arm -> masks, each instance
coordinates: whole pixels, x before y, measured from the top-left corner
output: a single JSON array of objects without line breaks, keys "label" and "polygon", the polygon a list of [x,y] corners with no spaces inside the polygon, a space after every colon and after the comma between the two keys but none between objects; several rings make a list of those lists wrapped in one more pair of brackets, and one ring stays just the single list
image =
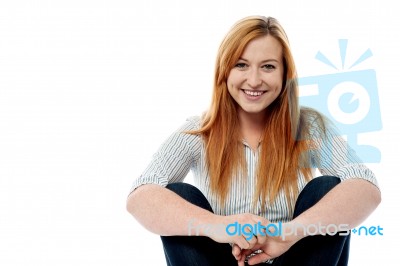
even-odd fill
[{"label": "arm", "polygon": [[167,138],[154,155],[152,160],[140,177],[134,181],[132,191],[128,197],[127,202],[127,210],[146,228],[154,233],[162,235],[184,235],[188,233],[181,224],[187,226],[188,220],[184,217],[191,215],[191,219],[195,217],[203,220],[203,217],[210,217],[209,213],[196,207],[164,187],[170,183],[183,181],[190,169],[192,163],[197,159],[197,155],[194,151],[199,150],[200,141],[197,136],[182,133],[196,128],[196,121],[188,120],[184,125]]},{"label": "arm", "polygon": [[188,226],[192,219],[199,223],[211,223],[215,222],[216,215],[204,209],[198,207],[186,201],[173,192],[161,186],[152,184],[148,184],[140,187],[130,194],[127,201],[127,210],[135,217],[137,221],[150,231],[157,234],[165,236],[178,235],[188,235]]},{"label": "arm", "polygon": [[195,220],[196,222],[205,224],[215,222],[215,215],[207,210],[198,207],[181,198],[173,192],[163,187],[157,185],[149,184],[140,187],[130,194],[127,201],[127,209],[129,213],[133,215],[140,224],[153,233],[165,236],[178,235],[188,235],[188,226],[191,221]]},{"label": "arm", "polygon": [[248,223],[255,223],[260,218],[255,215],[245,214],[226,216],[216,215],[206,210],[192,204],[182,198],[171,191],[158,185],[148,184],[140,187],[130,194],[127,201],[127,210],[141,224],[147,229],[152,232],[164,236],[170,236],[177,235],[186,236],[190,235],[195,236],[207,236],[220,243],[234,243],[239,247],[245,249],[250,248],[257,243],[255,237],[249,240],[243,235],[238,235],[230,236],[223,231],[219,231],[210,235],[206,225],[216,226],[221,225],[225,226],[231,223],[238,222],[243,224]]},{"label": "arm", "polygon": [[297,217],[292,222],[297,223],[326,225],[333,224],[337,225],[342,224],[347,224],[349,229],[353,228],[358,225],[363,221],[374,211],[381,201],[381,197],[376,178],[372,171],[365,166],[354,151],[340,135],[334,126],[330,121],[316,120],[311,126],[312,140],[316,141],[319,147],[312,152],[312,157],[316,159],[320,172],[325,175],[332,175],[341,178],[341,183],[336,186],[315,205],[311,208]]},{"label": "arm", "polygon": [[[335,224],[338,229],[340,224],[348,224],[348,229],[355,227],[363,221],[374,211],[381,201],[381,197],[379,189],[374,185],[367,181],[360,179],[351,179],[340,183],[324,196],[319,202],[309,209],[301,214],[293,220],[282,226],[290,230],[290,234],[285,235],[284,240],[281,236],[273,237],[268,237],[257,236],[258,242],[253,249],[261,249],[265,252],[252,257],[249,261],[253,265],[278,256],[284,253],[294,244],[306,236],[301,228],[294,234],[292,230],[295,226],[300,224],[305,226],[310,225],[316,225],[323,229],[328,225]],[[233,246],[232,253],[238,261],[238,265],[244,265],[244,258],[253,252],[250,250],[243,250],[238,246]],[[330,233],[321,229],[321,234]]]},{"label": "arm", "polygon": [[[353,151],[328,122],[324,131],[318,124],[314,124],[312,140],[316,141],[318,148],[312,151],[311,155],[322,174],[327,175],[338,176],[342,182],[336,186],[322,198],[319,202],[309,209],[301,214],[293,220],[283,225],[285,234],[285,239],[278,237],[259,237],[259,244],[264,253],[253,257],[250,261],[255,263],[278,256],[286,251],[294,244],[302,238],[307,236],[302,228],[311,225],[319,227],[321,234],[334,233],[335,229],[343,231],[341,228],[349,229],[353,228],[362,222],[374,211],[381,201],[381,197],[374,174],[364,165]],[[233,249],[233,253],[241,264],[243,260],[243,254],[247,255],[249,251],[241,252],[237,247]],[[336,225],[336,227],[329,227],[330,232],[325,230],[328,225]],[[292,232],[294,228],[298,228],[295,234]],[[296,227],[296,225],[302,225],[302,227]]]},{"label": "arm", "polygon": [[340,225],[341,224],[348,224],[348,229],[354,228],[367,218],[376,208],[379,204],[381,200],[381,195],[379,189],[374,185],[369,182],[362,179],[350,179],[342,182],[325,195],[318,203],[297,217],[288,224],[293,223],[306,225],[311,224],[326,226],[330,224]]},{"label": "arm", "polygon": [[253,215],[243,215],[239,217],[231,216],[220,216],[198,207],[190,203],[171,191],[163,187],[170,183],[180,182],[184,179],[192,165],[197,162],[200,155],[201,147],[201,140],[199,136],[187,134],[182,132],[195,129],[196,124],[189,120],[184,126],[169,137],[160,148],[149,165],[140,177],[134,181],[132,190],[127,200],[127,210],[136,218],[139,223],[152,232],[163,236],[182,235],[202,235],[210,236],[213,240],[223,243],[236,243],[242,247],[249,247],[249,243],[245,240],[243,236],[229,236],[226,234],[208,235],[206,225],[215,225],[228,224],[232,222],[243,220],[247,221],[252,219]]}]

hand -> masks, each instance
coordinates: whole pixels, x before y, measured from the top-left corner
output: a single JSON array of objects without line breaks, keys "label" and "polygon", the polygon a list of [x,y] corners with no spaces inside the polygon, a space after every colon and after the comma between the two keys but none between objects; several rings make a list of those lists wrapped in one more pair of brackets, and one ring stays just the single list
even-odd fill
[{"label": "hand", "polygon": [[264,234],[257,234],[257,243],[250,249],[242,249],[237,245],[233,245],[232,249],[232,253],[238,262],[238,266],[244,266],[245,259],[251,254],[258,250],[263,252],[257,253],[248,259],[248,265],[254,265],[275,258],[286,252],[289,248],[302,238],[303,236],[299,236],[295,234],[284,234],[284,232],[293,232],[285,229],[290,229],[288,224],[283,224],[282,226],[283,232],[273,232],[269,231],[269,235],[266,231]]},{"label": "hand", "polygon": [[241,249],[246,250],[252,249],[257,243],[257,237],[255,236],[256,232],[252,232],[252,227],[263,218],[256,215],[250,214],[237,214],[239,215],[221,216],[215,216],[215,218],[212,222],[212,225],[218,225],[223,230],[218,230],[215,232],[204,232],[207,231],[203,229],[204,235],[206,235],[215,241],[221,243],[229,243],[237,246]]}]

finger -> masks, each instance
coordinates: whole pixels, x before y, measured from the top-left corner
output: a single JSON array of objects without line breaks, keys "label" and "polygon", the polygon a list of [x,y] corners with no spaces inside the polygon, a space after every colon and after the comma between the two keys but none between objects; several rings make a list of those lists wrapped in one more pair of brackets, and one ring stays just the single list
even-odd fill
[{"label": "finger", "polygon": [[248,264],[251,265],[255,265],[261,263],[262,263],[267,260],[271,259],[273,258],[265,253],[259,253],[253,256],[249,259],[248,260]]},{"label": "finger", "polygon": [[256,232],[252,232],[251,228],[247,227],[244,230],[244,232],[243,237],[245,238],[249,245],[246,249],[250,249],[256,245],[258,241],[257,238]]},{"label": "finger", "polygon": [[238,245],[240,249],[247,249],[251,246],[250,245],[246,239],[242,236],[240,237],[238,237],[236,243],[236,245]]},{"label": "finger", "polygon": [[245,261],[248,255],[252,253],[252,251],[250,250],[242,250],[241,254],[241,258],[238,261],[238,265],[245,266]]},{"label": "finger", "polygon": [[259,244],[258,236],[256,236],[254,235],[251,239],[247,240],[248,244],[249,244],[247,249],[252,249],[258,242]]},{"label": "finger", "polygon": [[232,255],[236,258],[234,259],[239,260],[241,256],[241,250],[239,246],[235,244],[234,244],[232,248]]},{"label": "finger", "polygon": [[246,257],[254,252],[253,250],[249,249],[244,249],[246,250],[241,250],[241,254],[245,257]]},{"label": "finger", "polygon": [[263,245],[267,240],[267,234],[265,233],[261,235],[257,235],[257,244]]}]

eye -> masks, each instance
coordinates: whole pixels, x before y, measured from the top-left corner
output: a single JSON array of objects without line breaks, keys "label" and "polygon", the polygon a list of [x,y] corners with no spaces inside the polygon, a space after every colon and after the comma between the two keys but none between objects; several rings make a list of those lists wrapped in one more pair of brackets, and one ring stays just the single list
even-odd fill
[{"label": "eye", "polygon": [[247,64],[243,63],[237,63],[235,66],[235,68],[242,69],[246,68],[247,66]]},{"label": "eye", "polygon": [[263,65],[262,68],[268,70],[273,70],[277,68],[273,65],[271,64],[265,64],[267,65]]}]

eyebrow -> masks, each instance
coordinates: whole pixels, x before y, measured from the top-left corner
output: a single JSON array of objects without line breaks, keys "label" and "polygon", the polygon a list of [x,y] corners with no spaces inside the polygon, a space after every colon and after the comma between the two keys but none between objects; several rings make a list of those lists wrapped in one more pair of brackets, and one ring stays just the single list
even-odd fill
[{"label": "eyebrow", "polygon": [[[274,62],[279,63],[279,60],[275,59],[265,59],[267,60],[263,60],[260,62],[261,64],[263,63],[272,62],[270,61]],[[248,62],[250,61],[244,58],[240,57],[238,60],[238,61],[240,60]]]}]

